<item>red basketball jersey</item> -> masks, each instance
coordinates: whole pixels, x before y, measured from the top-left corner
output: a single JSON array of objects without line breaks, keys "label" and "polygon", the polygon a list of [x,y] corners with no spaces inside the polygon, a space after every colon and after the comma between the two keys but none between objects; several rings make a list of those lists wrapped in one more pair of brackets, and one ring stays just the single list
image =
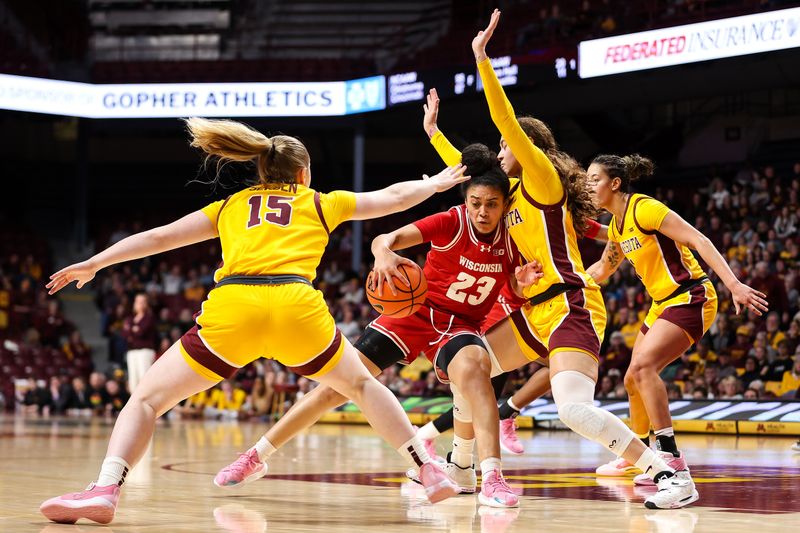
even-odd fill
[{"label": "red basketball jersey", "polygon": [[516,249],[502,221],[489,239],[479,237],[468,218],[466,207],[462,204],[442,213],[438,213],[416,222],[425,242],[431,242],[431,249],[428,253],[423,271],[428,282],[427,304],[436,310],[448,313],[478,326],[484,321],[513,270],[517,254]]}]

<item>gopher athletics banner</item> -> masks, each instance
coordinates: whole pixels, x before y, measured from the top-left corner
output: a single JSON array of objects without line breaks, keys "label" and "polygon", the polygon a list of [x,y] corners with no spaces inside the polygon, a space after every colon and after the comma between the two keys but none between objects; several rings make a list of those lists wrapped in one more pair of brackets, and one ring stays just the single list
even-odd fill
[{"label": "gopher athletics banner", "polygon": [[623,35],[580,42],[579,47],[579,62],[578,71],[581,79],[703,61],[800,47],[800,8],[787,9]]},{"label": "gopher athletics banner", "polygon": [[150,118],[195,116],[214,117],[338,116],[385,109],[385,76],[345,81],[310,83],[259,83],[93,84],[0,74],[0,109],[91,118]]}]

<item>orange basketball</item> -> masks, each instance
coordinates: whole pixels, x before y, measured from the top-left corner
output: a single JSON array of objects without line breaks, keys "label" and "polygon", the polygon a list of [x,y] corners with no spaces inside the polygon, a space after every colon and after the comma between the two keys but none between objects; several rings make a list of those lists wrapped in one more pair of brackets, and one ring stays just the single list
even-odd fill
[{"label": "orange basketball", "polygon": [[403,264],[398,267],[408,282],[407,286],[395,278],[394,283],[397,293],[393,295],[387,283],[383,281],[383,296],[378,296],[378,287],[374,285],[372,274],[368,275],[366,286],[366,295],[371,305],[381,314],[395,318],[407,317],[415,313],[425,301],[427,290],[427,282],[421,268],[416,265],[412,267]]}]

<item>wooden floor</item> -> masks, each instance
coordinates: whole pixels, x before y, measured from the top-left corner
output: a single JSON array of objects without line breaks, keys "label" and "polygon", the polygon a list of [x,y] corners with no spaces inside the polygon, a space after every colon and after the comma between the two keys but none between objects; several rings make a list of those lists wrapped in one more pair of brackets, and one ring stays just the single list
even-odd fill
[{"label": "wooden floor", "polygon": [[[115,520],[109,528],[86,523],[69,526],[48,523],[38,512],[40,502],[51,496],[81,489],[95,478],[105,452],[111,422],[99,420],[49,420],[8,416],[0,419],[0,532],[162,532],[229,531],[233,532],[298,531],[449,531],[453,532],[578,531],[771,533],[781,531],[797,531],[800,526],[800,454],[791,452],[792,438],[679,435],[679,442],[692,467],[701,497],[699,503],[679,511],[649,511],[641,504],[646,493],[633,487],[631,480],[601,480],[593,475],[594,466],[611,458],[609,453],[567,431],[521,431],[528,454],[504,457],[504,469],[511,484],[523,493],[519,510],[495,510],[476,505],[476,496],[459,496],[434,506],[426,503],[418,486],[404,481],[405,463],[366,426],[319,425],[273,456],[268,477],[238,490],[221,490],[212,484],[213,474],[258,438],[264,427],[251,423],[221,422],[171,422],[160,424],[148,455],[129,475]],[[439,437],[440,454],[449,445],[447,437]]]}]

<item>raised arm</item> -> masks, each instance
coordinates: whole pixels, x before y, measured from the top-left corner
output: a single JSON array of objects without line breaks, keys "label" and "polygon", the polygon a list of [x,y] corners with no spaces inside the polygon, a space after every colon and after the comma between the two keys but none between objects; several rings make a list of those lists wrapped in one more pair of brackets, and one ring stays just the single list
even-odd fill
[{"label": "raised arm", "polygon": [[708,238],[671,210],[664,218],[658,230],[663,234],[673,240],[697,251],[701,257],[719,277],[731,293],[737,315],[742,305],[753,311],[759,316],[768,311],[768,304],[764,294],[740,282],[730,268],[727,262]]},{"label": "raised arm", "polygon": [[600,259],[586,269],[587,274],[591,276],[595,281],[599,283],[609,278],[619,267],[624,257],[623,253],[618,243],[614,241],[608,240],[602,255]]},{"label": "raised arm", "polygon": [[218,236],[215,224],[201,211],[197,211],[169,224],[129,236],[85,261],[71,265],[50,276],[51,281],[45,286],[49,289],[49,294],[54,294],[73,281],[77,281],[77,288],[82,288],[85,284],[93,279],[97,271],[108,266],[130,260],[142,258],[210,239]]},{"label": "raised arm", "polygon": [[461,162],[461,152],[453,146],[439,129],[437,124],[438,118],[439,105],[440,101],[436,89],[432,88],[427,96],[427,103],[423,105],[424,114],[423,121],[423,127],[431,142],[435,149],[446,165],[451,166],[455,165]]},{"label": "raised arm", "polygon": [[356,193],[356,204],[352,219],[357,220],[371,219],[406,210],[424,201],[436,193],[445,191],[469,179],[464,173],[466,168],[459,164],[447,168],[432,177],[423,174],[423,180],[408,181],[394,184],[381,190],[363,193]]},{"label": "raised arm", "polygon": [[557,172],[544,152],[533,144],[516,119],[513,108],[508,100],[486,53],[485,48],[499,22],[500,10],[494,10],[489,25],[473,39],[472,45],[492,119],[506,143],[523,169],[521,178],[526,191],[538,202],[548,206],[563,200],[564,190]]}]

